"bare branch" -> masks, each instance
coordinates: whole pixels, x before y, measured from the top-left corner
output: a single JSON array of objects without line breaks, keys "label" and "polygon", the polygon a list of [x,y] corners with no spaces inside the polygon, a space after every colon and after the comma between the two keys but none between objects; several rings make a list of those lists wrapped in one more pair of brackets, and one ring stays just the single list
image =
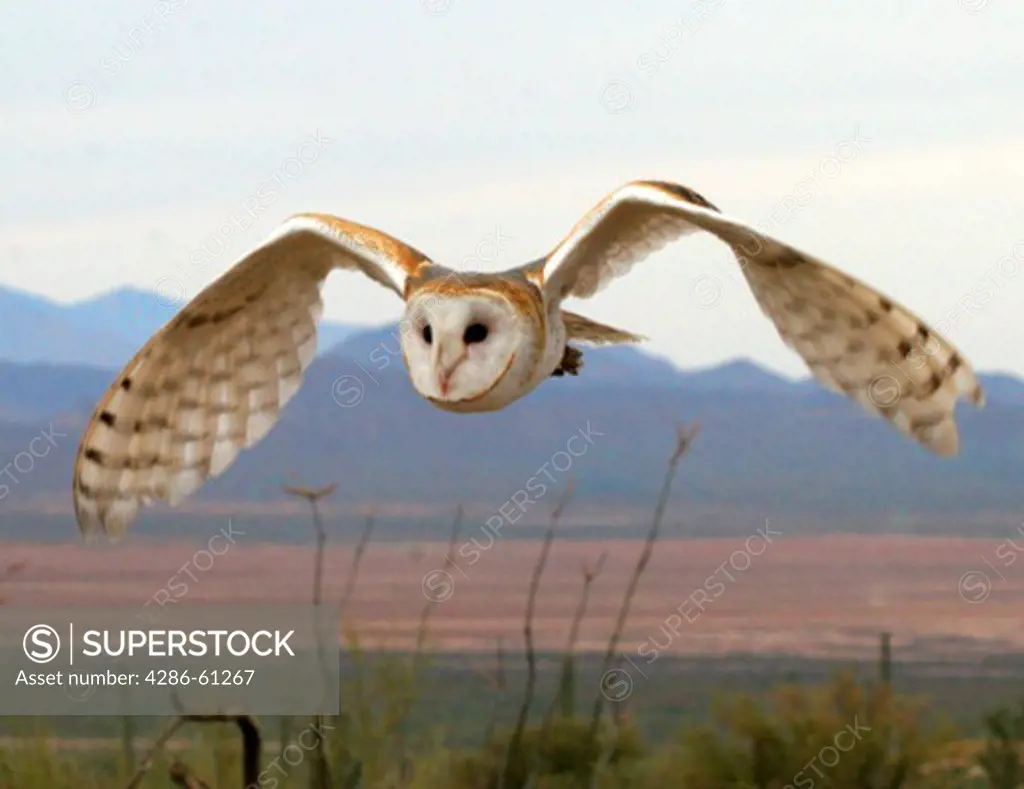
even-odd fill
[{"label": "bare branch", "polygon": [[573,482],[570,476],[563,493],[552,513],[538,560],[535,566],[530,586],[524,625],[524,636],[528,670],[526,686],[515,729],[506,754],[503,776],[503,783],[508,780],[511,763],[521,746],[522,739],[535,689],[537,675],[536,660],[533,641],[533,619],[537,593],[558,523],[571,497],[573,489]]},{"label": "bare branch", "polygon": [[[439,602],[428,598],[421,611],[418,625],[414,652],[411,663],[411,687],[417,687],[423,670],[423,654],[429,628],[430,613]],[[464,509],[461,503],[457,506],[448,545],[448,549],[445,555],[445,570],[451,569],[454,563],[451,557],[463,524]],[[411,692],[403,701],[403,706],[398,715],[396,724],[399,728],[404,724],[413,707],[413,700]]]},{"label": "bare branch", "polygon": [[243,748],[243,787],[257,786],[262,743],[262,736],[257,721],[249,715],[245,714],[238,715],[226,714],[187,714],[180,716],[183,722],[204,723],[235,723],[239,729],[241,735]]},{"label": "bare branch", "polygon": [[[427,634],[430,614],[436,605],[438,601],[428,599],[421,611],[416,640],[415,659],[418,664]],[[449,570],[455,565],[452,558],[457,540],[462,528],[464,519],[464,509],[461,503],[457,507],[445,557],[445,571]]]},{"label": "bare branch", "polygon": [[581,568],[583,583],[581,594],[572,622],[562,663],[562,671],[560,679],[559,693],[553,698],[545,717],[542,730],[542,739],[550,724],[552,718],[562,699],[562,694],[567,691],[562,685],[566,682],[575,669],[574,664],[575,650],[578,639],[580,627],[588,609],[591,585],[600,573],[607,558],[608,553],[606,549],[601,553],[593,568],[583,564]]},{"label": "bare branch", "polygon": [[568,654],[573,654],[578,639],[579,630],[588,606],[590,586],[600,573],[609,554],[605,549],[600,555],[595,565],[591,568],[584,565],[582,569],[583,581],[583,588],[572,623],[566,649]]},{"label": "bare branch", "polygon": [[357,543],[350,566],[340,604],[342,613],[347,606],[354,591],[358,578],[360,566],[375,526],[375,516],[372,509],[367,513],[363,530]]},{"label": "bare branch", "polygon": [[491,710],[485,730],[483,741],[487,744],[491,742],[497,726],[498,715],[503,701],[506,688],[506,681],[504,669],[503,644],[501,636],[496,638],[496,659],[493,677],[482,670],[477,671],[497,692],[492,702]]},{"label": "bare branch", "polygon": [[310,505],[317,544],[315,559],[313,589],[313,606],[321,605],[322,595],[322,575],[323,555],[326,538],[318,505],[319,500],[335,492],[337,485],[332,483],[318,488],[306,486],[282,485],[283,491],[287,494],[302,498],[308,501]]},{"label": "bare branch", "polygon": [[290,485],[282,485],[282,489],[287,494],[307,499],[312,502],[317,501],[333,493],[337,487],[337,483],[333,483],[317,488],[308,486]]},{"label": "bare branch", "polygon": [[201,779],[196,776],[183,762],[176,760],[169,767],[168,772],[171,782],[183,789],[212,789],[209,785]]},{"label": "bare branch", "polygon": [[[620,611],[603,660],[599,682],[603,682],[611,666],[613,657],[621,637],[639,581],[650,560],[663,518],[679,462],[688,450],[699,431],[699,425],[695,424],[688,428],[683,425],[677,425],[677,440],[675,449],[668,462],[664,480],[648,535],[624,596]],[[596,737],[603,707],[604,696],[600,687],[595,698],[590,727],[591,738]]]},{"label": "bare branch", "polygon": [[[319,488],[305,486],[283,485],[284,493],[306,499],[310,504],[312,520],[316,537],[316,543],[312,597],[312,604],[315,610],[314,617],[322,603],[322,585],[324,552],[327,539],[318,505],[319,500],[333,493],[337,486],[335,482]],[[316,753],[316,771],[320,789],[328,789],[331,783],[323,738],[318,733]],[[314,624],[317,639],[318,655],[324,689],[330,688],[331,685],[322,631],[317,620]],[[317,715],[317,722],[323,724],[323,715]]]},{"label": "bare branch", "polygon": [[137,789],[152,766],[155,755],[163,749],[166,744],[181,727],[185,723],[185,719],[180,716],[175,716],[165,729],[152,744],[130,780],[126,785],[126,789]]}]

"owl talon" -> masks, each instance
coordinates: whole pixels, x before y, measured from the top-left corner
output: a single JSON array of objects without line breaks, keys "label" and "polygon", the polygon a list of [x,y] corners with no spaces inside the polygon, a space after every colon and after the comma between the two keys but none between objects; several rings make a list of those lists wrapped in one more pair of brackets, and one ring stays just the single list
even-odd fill
[{"label": "owl talon", "polygon": [[578,375],[583,366],[583,353],[579,349],[566,345],[563,357],[558,367],[552,373],[552,377],[561,377],[567,374],[574,376]]}]

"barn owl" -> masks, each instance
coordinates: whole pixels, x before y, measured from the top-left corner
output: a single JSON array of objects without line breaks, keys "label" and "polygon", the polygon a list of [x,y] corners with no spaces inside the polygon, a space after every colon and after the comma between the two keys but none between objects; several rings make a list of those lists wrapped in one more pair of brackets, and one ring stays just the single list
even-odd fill
[{"label": "barn owl", "polygon": [[[264,438],[298,388],[316,350],[316,325],[322,309],[321,286],[334,269],[354,270],[404,300],[400,342],[403,359],[416,392],[438,408],[458,413],[496,411],[521,398],[550,377],[579,374],[583,354],[573,343],[632,343],[643,338],[562,309],[567,297],[586,299],[672,240],[701,231],[711,233],[731,248],[758,303],[785,343],[799,354],[822,385],[845,394],[939,456],[956,455],[959,441],[954,411],[960,397],[982,406],[985,398],[972,368],[950,343],[901,305],[826,263],[727,216],[692,189],[661,181],[631,181],[606,196],[543,258],[496,274],[457,272],[436,263],[416,249],[380,231],[329,215],[306,212],[287,219],[261,244],[201,292],[152,337],[120,373],[98,405],[80,443],[72,486],[80,531],[120,536],[137,516],[140,506],[163,500],[175,505],[229,467],[240,451]],[[875,398],[871,386],[891,373],[895,364],[903,375],[899,395]],[[665,297],[666,308],[679,302]]]}]

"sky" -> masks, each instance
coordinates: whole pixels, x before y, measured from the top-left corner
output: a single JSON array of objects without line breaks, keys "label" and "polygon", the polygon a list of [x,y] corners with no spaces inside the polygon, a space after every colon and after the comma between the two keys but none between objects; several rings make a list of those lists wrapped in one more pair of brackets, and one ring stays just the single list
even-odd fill
[{"label": "sky", "polygon": [[[192,297],[295,211],[329,212],[388,231],[446,265],[491,271],[543,256],[605,193],[634,178],[670,180],[692,187],[732,216],[748,221],[876,286],[940,328],[980,369],[1024,373],[1024,105],[1023,5],[1005,0],[836,0],[550,1],[391,0],[379,3],[164,0],[102,0],[79,4],[48,1],[20,5],[0,34],[0,284],[71,302],[130,284],[175,299]],[[649,348],[691,368],[745,355],[785,375],[804,374],[804,367],[761,315],[728,249],[710,238],[692,238],[666,248],[592,299],[568,308],[650,337]],[[353,275],[339,272],[325,286],[326,318],[377,324],[397,318],[402,305],[390,293]]]}]

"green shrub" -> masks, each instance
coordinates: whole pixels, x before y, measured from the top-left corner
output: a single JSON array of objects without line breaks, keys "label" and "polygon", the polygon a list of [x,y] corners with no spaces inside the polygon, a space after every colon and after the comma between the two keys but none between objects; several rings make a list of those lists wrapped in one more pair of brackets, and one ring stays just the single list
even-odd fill
[{"label": "green shrub", "polygon": [[722,704],[716,714],[718,726],[701,726],[683,735],[681,745],[663,765],[663,786],[698,787],[702,789],[819,789],[892,789],[941,786],[941,778],[926,768],[941,756],[942,748],[953,737],[950,728],[942,724],[928,725],[923,703],[895,695],[884,685],[863,685],[845,673],[823,688],[811,689],[789,686],[781,689],[767,708],[746,697],[733,698]]},{"label": "green shrub", "polygon": [[[590,775],[595,765],[606,764],[610,770],[640,758],[645,753],[638,734],[634,728],[621,727],[616,731],[605,729],[600,731],[596,740],[590,736],[589,719],[556,717],[546,725],[530,725],[524,730],[520,748],[513,754],[508,753],[513,731],[505,729],[490,743],[476,752],[454,756],[452,763],[450,789],[523,789],[531,775],[537,778],[536,788],[565,789],[589,786]],[[501,778],[508,762],[508,771],[503,784]]]},{"label": "green shrub", "polygon": [[986,716],[985,725],[988,734],[983,750],[977,757],[977,762],[983,771],[992,789],[1017,789],[1024,781],[1024,767],[1022,763],[1019,744],[1024,738],[1024,702],[1020,702],[1016,709],[1001,708]]}]

